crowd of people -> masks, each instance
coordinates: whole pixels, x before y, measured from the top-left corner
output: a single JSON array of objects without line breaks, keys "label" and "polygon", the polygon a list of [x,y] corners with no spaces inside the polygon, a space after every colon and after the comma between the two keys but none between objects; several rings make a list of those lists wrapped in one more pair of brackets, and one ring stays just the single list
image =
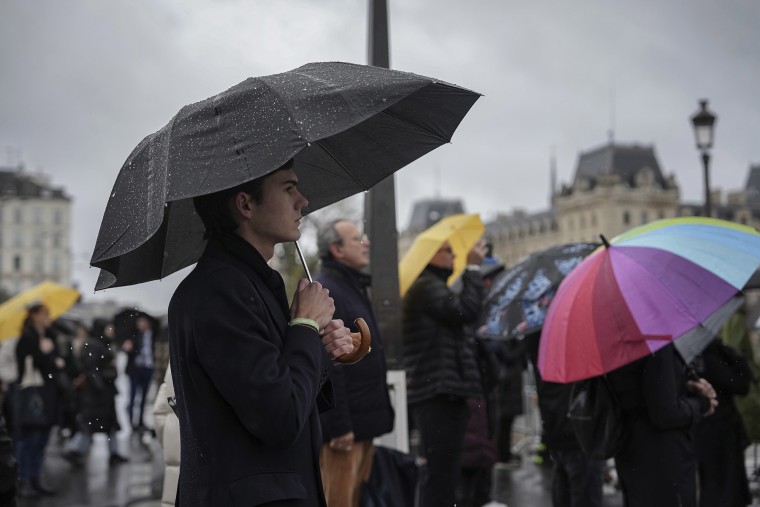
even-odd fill
[{"label": "crowd of people", "polygon": [[[8,465],[0,472],[0,487],[7,486],[0,493],[0,505],[10,505],[14,497],[29,498],[57,495],[45,482],[43,472],[46,448],[52,436],[61,450],[60,455],[74,467],[83,467],[87,462],[95,434],[105,434],[109,451],[108,466],[117,466],[128,461],[128,453],[121,449],[117,434],[121,429],[120,419],[130,421],[132,431],[136,434],[153,431],[145,423],[146,406],[154,372],[160,369],[161,356],[154,338],[158,332],[157,320],[141,312],[128,310],[122,314],[118,330],[116,321],[97,318],[88,325],[74,318],[62,318],[52,321],[48,307],[41,302],[29,305],[17,339],[4,343],[2,353],[2,423],[0,427],[0,453],[7,436],[7,460],[0,459],[0,465]],[[116,356],[121,350],[127,357],[126,373],[129,378],[130,392],[128,411],[120,417],[116,400],[118,394],[117,381],[120,373]]]},{"label": "crowd of people", "polygon": [[[162,438],[181,442],[181,453],[175,453],[178,473],[165,482],[164,504],[221,505],[251,502],[286,506],[356,507],[367,503],[367,484],[381,451],[371,440],[392,429],[393,419],[385,384],[386,367],[381,337],[370,305],[371,279],[363,270],[369,262],[369,239],[348,219],[328,223],[319,233],[320,271],[313,284],[302,279],[289,306],[281,276],[266,264],[278,243],[297,239],[299,218],[308,201],[298,192],[296,172],[288,164],[261,179],[194,200],[206,228],[209,244],[195,269],[177,289],[169,308],[170,353],[173,371],[162,388],[176,392],[174,408],[161,409],[168,417]],[[482,274],[486,250],[482,240],[467,255],[467,265],[456,291],[446,284],[455,264],[451,244],[443,243],[403,298],[402,327],[410,425],[419,436],[417,493],[403,500],[421,507],[480,506],[491,500],[491,470],[519,467],[521,457],[512,451],[513,422],[522,410],[522,376],[529,363],[535,364],[538,335],[508,342],[479,339],[474,332],[489,279]],[[622,400],[630,437],[615,458],[625,505],[698,505],[744,505],[750,501],[743,461],[744,440],[739,419],[719,416],[719,410],[731,412],[732,396],[744,392],[753,378],[749,361],[718,340],[702,355],[700,365],[681,364],[671,346],[610,374],[610,381]],[[536,372],[546,448],[554,469],[552,498],[555,506],[602,506],[603,461],[584,455],[568,423],[567,410],[571,386],[545,383]],[[354,365],[337,365],[334,361],[351,349],[348,332],[358,330],[352,320],[362,316],[373,331],[372,353]],[[729,451],[724,445],[701,449],[697,436],[712,423],[726,424],[723,442],[733,434]],[[733,499],[726,503],[707,504],[712,495]],[[710,355],[713,349],[723,351],[717,363]],[[165,431],[178,426],[179,434]]]},{"label": "crowd of people", "polygon": [[[0,497],[54,495],[42,478],[44,455],[53,427],[58,429],[65,459],[77,468],[86,462],[96,432],[107,435],[110,467],[128,461],[115,435],[121,430],[116,402],[119,352],[127,355],[125,372],[130,382],[125,419],[135,434],[153,432],[146,414],[155,411],[155,431],[166,453],[162,505],[260,505],[312,507],[359,507],[373,494],[367,487],[381,452],[372,441],[394,429],[394,413],[386,383],[387,368],[382,336],[372,310],[368,239],[351,220],[339,219],[322,226],[318,239],[320,267],[314,282],[301,279],[289,304],[283,278],[267,264],[277,243],[298,239],[301,211],[309,202],[297,189],[297,176],[290,162],[267,176],[224,191],[196,198],[194,205],[205,226],[209,244],[196,267],[179,286],[169,305],[167,344],[155,321],[141,312],[108,321],[53,323],[44,304],[31,305],[13,350],[15,372],[4,386],[3,418],[0,422],[0,452],[15,456],[17,471],[0,457]],[[522,463],[512,441],[514,420],[522,411],[523,373],[533,363],[543,424],[543,437],[553,468],[553,504],[558,507],[601,506],[604,461],[584,454],[566,417],[572,386],[542,382],[536,366],[539,334],[507,341],[478,338],[475,331],[490,278],[483,273],[487,255],[486,241],[479,240],[467,255],[467,264],[456,289],[446,284],[454,269],[455,254],[448,240],[441,244],[403,298],[401,314],[409,423],[420,440],[413,450],[421,465],[415,491],[405,500],[421,507],[479,507],[491,501],[492,469],[514,469]],[[628,438],[614,458],[626,506],[742,506],[751,502],[743,456],[750,438],[733,398],[748,393],[756,379],[752,358],[718,337],[695,361],[687,366],[669,346],[607,375],[621,402]],[[356,319],[363,318],[372,334],[372,352],[355,364],[341,364],[340,358],[354,350],[352,333],[360,331]],[[153,383],[160,384],[154,407],[149,400]]]}]

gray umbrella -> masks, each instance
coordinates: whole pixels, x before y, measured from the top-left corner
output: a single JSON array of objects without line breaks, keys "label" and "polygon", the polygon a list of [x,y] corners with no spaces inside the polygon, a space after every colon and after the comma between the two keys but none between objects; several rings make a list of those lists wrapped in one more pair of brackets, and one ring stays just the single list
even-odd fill
[{"label": "gray umbrella", "polygon": [[418,158],[450,140],[456,128],[480,95],[475,92],[427,77],[376,67],[334,62],[309,64],[285,73],[249,79],[209,99],[183,107],[165,127],[144,139],[128,157],[118,176],[107,205],[90,265],[102,268],[96,289],[136,284],[162,278],[197,261],[204,249],[203,226],[193,208],[192,197],[222,190],[264,176],[294,157],[300,188],[310,203],[310,212],[367,189]]}]

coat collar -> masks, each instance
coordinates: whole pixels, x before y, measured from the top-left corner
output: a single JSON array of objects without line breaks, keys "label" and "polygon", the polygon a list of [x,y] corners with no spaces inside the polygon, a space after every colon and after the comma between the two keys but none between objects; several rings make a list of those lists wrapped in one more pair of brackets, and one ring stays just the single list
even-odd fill
[{"label": "coat collar", "polygon": [[333,259],[326,259],[322,261],[322,266],[323,270],[333,271],[346,278],[358,285],[362,290],[371,286],[371,276],[348,266]]},{"label": "coat collar", "polygon": [[242,270],[254,281],[254,285],[263,284],[269,291],[259,291],[272,312],[277,312],[282,319],[287,323],[290,314],[284,282],[280,274],[269,266],[261,254],[249,243],[234,233],[230,233],[210,238],[206,253],[216,258],[222,252],[231,256],[238,267]]},{"label": "coat collar", "polygon": [[436,277],[441,279],[445,281],[453,274],[453,269],[443,268],[439,267],[429,264],[425,267],[424,272],[428,272]]}]

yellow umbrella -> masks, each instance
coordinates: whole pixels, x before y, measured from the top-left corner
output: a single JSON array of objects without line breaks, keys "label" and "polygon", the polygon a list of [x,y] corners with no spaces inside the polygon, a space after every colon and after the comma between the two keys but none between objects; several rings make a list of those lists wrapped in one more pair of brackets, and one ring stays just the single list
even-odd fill
[{"label": "yellow umbrella", "polygon": [[453,282],[465,268],[468,253],[485,232],[485,227],[478,214],[459,214],[446,217],[428,229],[419,234],[399,264],[399,285],[402,298],[435,254],[445,242],[449,242],[455,255],[454,272],[448,281]]},{"label": "yellow umbrella", "polygon": [[42,303],[49,309],[51,320],[62,315],[76,303],[80,296],[79,291],[58,284],[50,281],[45,281],[33,287],[14,296],[0,305],[0,341],[20,335],[21,328],[29,306],[36,303]]}]

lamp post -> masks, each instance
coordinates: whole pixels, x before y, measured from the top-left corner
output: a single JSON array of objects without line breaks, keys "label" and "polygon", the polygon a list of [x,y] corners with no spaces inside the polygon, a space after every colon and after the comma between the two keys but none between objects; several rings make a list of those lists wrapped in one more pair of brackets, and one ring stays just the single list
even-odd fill
[{"label": "lamp post", "polygon": [[690,118],[694,128],[697,149],[700,150],[703,164],[704,174],[705,200],[705,216],[710,217],[712,213],[711,210],[711,195],[709,183],[709,168],[710,156],[709,151],[712,147],[714,138],[714,128],[717,116],[707,109],[707,99],[699,99],[700,110]]}]

